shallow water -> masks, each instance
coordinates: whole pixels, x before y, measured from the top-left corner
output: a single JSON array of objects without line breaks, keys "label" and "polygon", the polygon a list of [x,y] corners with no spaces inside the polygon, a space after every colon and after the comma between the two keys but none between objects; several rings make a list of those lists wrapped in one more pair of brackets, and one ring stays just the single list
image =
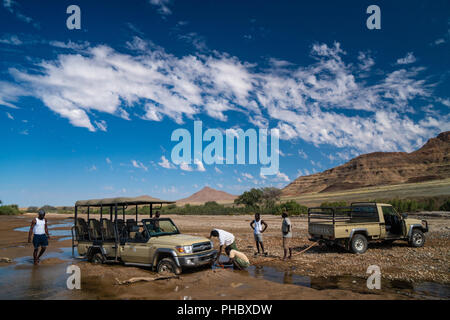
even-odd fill
[{"label": "shallow water", "polygon": [[[73,222],[69,220],[63,220],[66,222],[62,223],[54,224],[49,223],[48,226],[50,236],[53,236],[60,237],[58,236],[65,237],[64,240],[72,239],[71,238],[71,231],[70,229],[73,225]],[[15,228],[14,231],[26,232],[28,233],[30,229],[30,226],[26,226],[24,227]],[[63,229],[53,230],[57,228],[69,228],[69,229]],[[64,239],[59,239],[60,242]]]},{"label": "shallow water", "polygon": [[299,285],[319,290],[333,289],[352,290],[350,291],[366,294],[376,294],[391,293],[402,294],[413,298],[424,299],[450,299],[450,286],[443,284],[431,282],[426,282],[412,283],[408,281],[381,279],[381,290],[370,290],[367,288],[366,279],[357,277],[347,276],[319,277],[313,277],[303,276],[295,273],[295,267],[288,271],[281,271],[273,267],[261,266],[250,266],[247,270],[250,276],[276,282],[278,283]]},{"label": "shallow water", "polygon": [[[60,252],[45,253],[42,260],[53,258],[61,259],[61,263],[49,264],[42,263],[38,266],[34,266],[31,256],[14,259],[15,264],[0,267],[0,299],[95,299],[98,288],[98,283],[85,283],[82,290],[67,290],[66,281],[69,276],[66,272],[68,266],[77,261],[71,257],[71,247],[68,248],[60,248]],[[282,271],[272,267],[262,266],[251,266],[245,271],[231,271],[234,272],[247,273],[249,276],[274,282],[308,287],[320,290],[331,289],[349,290],[365,294],[378,294],[395,293],[418,299],[450,299],[450,286],[442,284],[429,282],[413,283],[407,281],[382,279],[381,290],[368,290],[366,284],[366,279],[349,276],[325,277],[310,277],[297,274],[294,267],[287,271]],[[177,291],[181,289],[177,286],[176,288],[167,288],[167,290]],[[114,299],[114,295],[109,294],[106,298]],[[219,261],[225,262],[224,256]],[[192,272],[202,272],[200,269]]]},{"label": "shallow water", "polygon": [[47,259],[52,258],[57,258],[63,260],[63,263],[45,265],[45,263],[38,266],[33,265],[33,260],[32,256],[28,256],[14,259],[15,264],[6,266],[0,268],[0,299],[48,299],[57,294],[63,291],[68,291],[66,284],[67,277],[66,270],[67,266],[72,264],[71,253],[71,248],[61,248],[61,252],[52,252],[44,255],[41,259],[43,262]]}]

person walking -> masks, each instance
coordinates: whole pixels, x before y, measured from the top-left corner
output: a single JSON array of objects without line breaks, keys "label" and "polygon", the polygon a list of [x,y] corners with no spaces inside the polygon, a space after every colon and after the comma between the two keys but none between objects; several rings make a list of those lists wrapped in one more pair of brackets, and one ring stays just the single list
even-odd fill
[{"label": "person walking", "polygon": [[282,214],[283,221],[282,222],[282,233],[283,245],[284,255],[283,260],[286,260],[287,254],[288,250],[289,251],[289,255],[288,259],[291,259],[292,255],[291,238],[292,240],[292,225],[290,220],[288,216],[288,212],[285,210]]},{"label": "person walking", "polygon": [[267,252],[265,252],[263,242],[263,237],[262,233],[266,230],[268,226],[266,222],[260,218],[260,214],[259,213],[255,213],[255,218],[250,224],[250,225],[254,232],[254,238],[256,243],[257,251],[255,254],[255,256],[260,254],[260,245],[262,250],[263,255],[267,256]]},{"label": "person walking", "polygon": [[[33,255],[34,261],[34,265],[36,265],[40,262],[40,258],[46,250],[48,245],[48,241],[50,238],[47,225],[47,221],[45,218],[45,211],[41,209],[38,213],[38,217],[33,220],[30,227],[28,238],[28,243],[31,243],[31,237],[33,234],[33,242],[34,250]],[[39,253],[39,247],[42,248]]]}]

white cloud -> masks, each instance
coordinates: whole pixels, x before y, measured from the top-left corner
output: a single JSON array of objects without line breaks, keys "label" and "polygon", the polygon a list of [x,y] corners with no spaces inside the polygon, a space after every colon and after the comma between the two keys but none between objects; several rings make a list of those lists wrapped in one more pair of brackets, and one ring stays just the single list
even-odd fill
[{"label": "white cloud", "polygon": [[14,117],[8,112],[6,112],[7,117],[12,120],[14,120]]},{"label": "white cloud", "polygon": [[107,164],[112,164],[112,162],[107,156],[106,161]]},{"label": "white cloud", "polygon": [[158,164],[159,165],[164,168],[168,169],[172,169],[175,168],[174,165],[171,164],[168,159],[164,156],[163,157],[162,155],[160,163],[159,161]]},{"label": "white cloud", "polygon": [[283,181],[288,182],[290,181],[289,177],[285,174],[279,171],[278,171],[277,175],[276,175],[278,179]]},{"label": "white cloud", "polygon": [[253,179],[254,178],[251,174],[247,173],[242,173],[242,176],[248,179]]},{"label": "white cloud", "polygon": [[443,38],[440,38],[434,41],[435,46],[436,45],[440,45],[445,43],[447,41]]},{"label": "white cloud", "polygon": [[206,171],[206,170],[203,164],[200,160],[196,159],[194,159],[194,164],[197,165],[197,171],[203,172]]},{"label": "white cloud", "polygon": [[149,3],[157,7],[158,7],[158,12],[163,15],[168,15],[172,14],[172,12],[169,8],[168,5],[170,4],[171,0],[149,0]]},{"label": "white cloud", "polygon": [[[61,54],[53,61],[44,61],[36,66],[37,72],[9,69],[18,84],[17,86],[0,82],[0,104],[14,107],[20,96],[32,95],[42,100],[47,107],[61,116],[68,119],[72,125],[86,128],[92,131],[107,127],[105,123],[90,120],[99,113],[107,113],[131,120],[130,113],[150,121],[162,121],[166,116],[180,124],[202,113],[221,121],[227,121],[227,111],[243,112],[256,126],[267,127],[270,122],[280,129],[281,139],[289,140],[302,139],[315,145],[327,144],[342,148],[352,147],[363,152],[375,151],[412,150],[422,141],[449,127],[449,114],[426,115],[414,114],[414,121],[410,115],[416,110],[410,105],[413,99],[431,100],[433,86],[420,78],[422,68],[400,69],[387,73],[377,82],[369,84],[364,81],[358,82],[360,74],[370,72],[373,60],[365,53],[359,55],[361,65],[346,64],[343,58],[346,54],[338,42],[331,46],[324,44],[314,44],[310,55],[316,60],[312,64],[298,67],[290,64],[279,64],[276,68],[262,69],[224,53],[214,52],[206,54],[177,57],[145,40],[135,37],[132,42],[127,44],[131,53],[119,52],[107,46],[88,47],[74,54]],[[14,91],[5,89],[8,84]]]},{"label": "white cloud", "polygon": [[107,131],[107,125],[105,121],[103,120],[99,120],[101,121],[94,121],[95,124],[98,129],[105,132]]},{"label": "white cloud", "polygon": [[23,43],[16,35],[12,35],[7,38],[0,39],[0,43],[4,44],[13,45],[21,45]]},{"label": "white cloud", "polygon": [[200,51],[206,50],[207,46],[204,38],[198,34],[194,32],[189,32],[191,33],[179,35],[178,37],[179,39],[191,44],[196,49]]},{"label": "white cloud", "polygon": [[135,160],[131,160],[132,166],[136,168],[143,169],[144,171],[148,171],[148,169],[142,162]]},{"label": "white cloud", "polygon": [[306,153],[305,153],[302,149],[298,151],[298,153],[300,156],[301,157],[304,159],[307,159],[308,157]]},{"label": "white cloud", "polygon": [[184,171],[193,171],[192,167],[188,164],[184,162],[183,161],[180,165],[180,169]]},{"label": "white cloud", "polygon": [[223,173],[219,168],[215,167],[215,172],[221,174]]},{"label": "white cloud", "polygon": [[416,58],[412,52],[409,52],[404,58],[400,58],[397,60],[397,64],[403,65],[406,64],[410,64],[416,62]]},{"label": "white cloud", "polygon": [[360,52],[358,56],[358,60],[360,61],[359,68],[364,71],[369,71],[375,63],[373,58],[371,58],[369,54],[364,52]]},{"label": "white cloud", "polygon": [[18,19],[22,21],[30,24],[34,27],[38,29],[40,28],[40,25],[33,20],[32,18],[27,16],[20,11],[18,9],[19,6],[16,1],[10,0],[3,0],[3,7],[12,14],[14,14]]}]

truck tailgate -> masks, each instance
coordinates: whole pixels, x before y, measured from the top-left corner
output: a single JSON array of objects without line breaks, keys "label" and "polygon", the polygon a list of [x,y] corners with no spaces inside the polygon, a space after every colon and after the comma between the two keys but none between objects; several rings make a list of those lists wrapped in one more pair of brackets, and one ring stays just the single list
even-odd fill
[{"label": "truck tailgate", "polygon": [[308,232],[314,236],[334,237],[334,227],[332,223],[310,223],[308,228]]}]

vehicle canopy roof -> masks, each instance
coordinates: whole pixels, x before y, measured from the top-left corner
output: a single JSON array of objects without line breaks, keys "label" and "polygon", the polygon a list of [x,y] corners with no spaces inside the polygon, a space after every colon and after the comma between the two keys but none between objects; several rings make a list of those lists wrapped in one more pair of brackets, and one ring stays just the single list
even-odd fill
[{"label": "vehicle canopy roof", "polygon": [[156,204],[172,204],[176,201],[171,201],[163,200],[146,195],[136,197],[126,197],[108,198],[100,199],[82,200],[76,201],[75,206],[94,206],[92,207],[99,206],[97,207],[104,206],[112,206],[117,204],[119,206],[135,205]]}]

